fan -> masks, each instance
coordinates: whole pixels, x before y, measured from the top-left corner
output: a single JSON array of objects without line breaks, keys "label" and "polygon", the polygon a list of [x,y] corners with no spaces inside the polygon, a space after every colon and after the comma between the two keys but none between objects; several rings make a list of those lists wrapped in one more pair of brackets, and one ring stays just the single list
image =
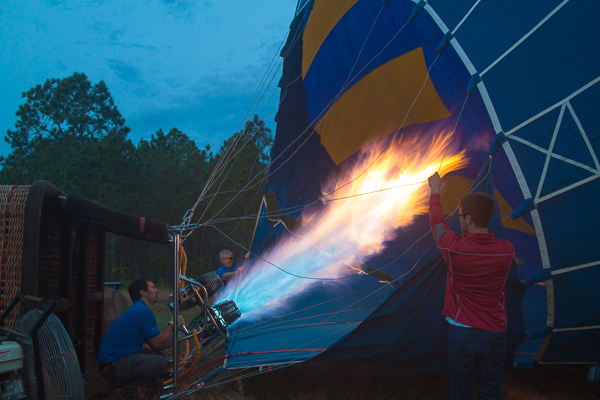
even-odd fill
[{"label": "fan", "polygon": [[[85,399],[83,381],[77,358],[70,338],[58,317],[51,313],[38,331],[39,345],[46,399]],[[33,309],[21,317],[14,325],[14,331],[30,337],[33,328],[42,315],[42,311]],[[25,364],[33,363],[32,357],[25,357]]]},{"label": "fan", "polygon": [[[83,379],[71,340],[59,319],[51,312],[57,306],[55,301],[18,293],[0,316],[0,396],[0,400],[11,400],[29,397],[33,399],[84,399]],[[21,300],[33,304],[43,310],[35,308],[23,315],[14,325],[13,329],[7,328],[4,324],[7,317]]]}]

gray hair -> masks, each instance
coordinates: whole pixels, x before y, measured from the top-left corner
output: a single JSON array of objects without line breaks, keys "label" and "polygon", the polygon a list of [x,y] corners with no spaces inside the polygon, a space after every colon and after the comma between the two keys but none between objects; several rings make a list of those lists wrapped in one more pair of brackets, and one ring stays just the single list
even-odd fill
[{"label": "gray hair", "polygon": [[233,253],[230,251],[226,249],[224,250],[222,250],[219,255],[221,259],[223,256],[223,255],[227,254],[231,254],[233,257]]}]

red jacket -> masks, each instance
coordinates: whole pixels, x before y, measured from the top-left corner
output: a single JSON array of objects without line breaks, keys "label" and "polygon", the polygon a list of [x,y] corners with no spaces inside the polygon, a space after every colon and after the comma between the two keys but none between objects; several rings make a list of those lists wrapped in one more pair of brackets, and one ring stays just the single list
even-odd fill
[{"label": "red jacket", "polygon": [[515,253],[513,245],[505,240],[495,239],[494,233],[466,233],[461,236],[454,233],[450,230],[442,211],[439,194],[432,194],[430,198],[430,207],[429,211],[431,228],[436,244],[445,260],[448,267],[444,309],[443,314],[462,324],[472,327],[492,331],[501,332],[506,331],[507,317],[505,306],[505,285],[509,269]]}]

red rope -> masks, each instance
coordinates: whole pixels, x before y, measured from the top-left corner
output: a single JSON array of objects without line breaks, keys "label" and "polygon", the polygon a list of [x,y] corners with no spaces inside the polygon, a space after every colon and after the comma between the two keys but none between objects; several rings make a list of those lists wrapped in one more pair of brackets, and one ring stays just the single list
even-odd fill
[{"label": "red rope", "polygon": [[324,349],[293,349],[275,350],[267,351],[247,352],[243,352],[234,354],[231,356],[241,356],[259,354],[273,353],[290,352],[314,352],[319,351],[321,352],[327,350],[323,348]]},{"label": "red rope", "polygon": [[210,366],[227,359],[231,358],[234,355],[228,355],[224,357],[223,357],[205,365],[196,369],[187,376],[184,378],[180,380],[183,381],[189,378],[195,374],[209,367]]}]

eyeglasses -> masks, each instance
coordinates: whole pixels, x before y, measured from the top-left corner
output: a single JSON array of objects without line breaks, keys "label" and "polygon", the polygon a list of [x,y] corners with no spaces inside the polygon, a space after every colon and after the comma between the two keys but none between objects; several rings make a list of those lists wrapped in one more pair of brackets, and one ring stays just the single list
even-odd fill
[{"label": "eyeglasses", "polygon": [[223,260],[233,260],[233,257],[223,257]]}]

